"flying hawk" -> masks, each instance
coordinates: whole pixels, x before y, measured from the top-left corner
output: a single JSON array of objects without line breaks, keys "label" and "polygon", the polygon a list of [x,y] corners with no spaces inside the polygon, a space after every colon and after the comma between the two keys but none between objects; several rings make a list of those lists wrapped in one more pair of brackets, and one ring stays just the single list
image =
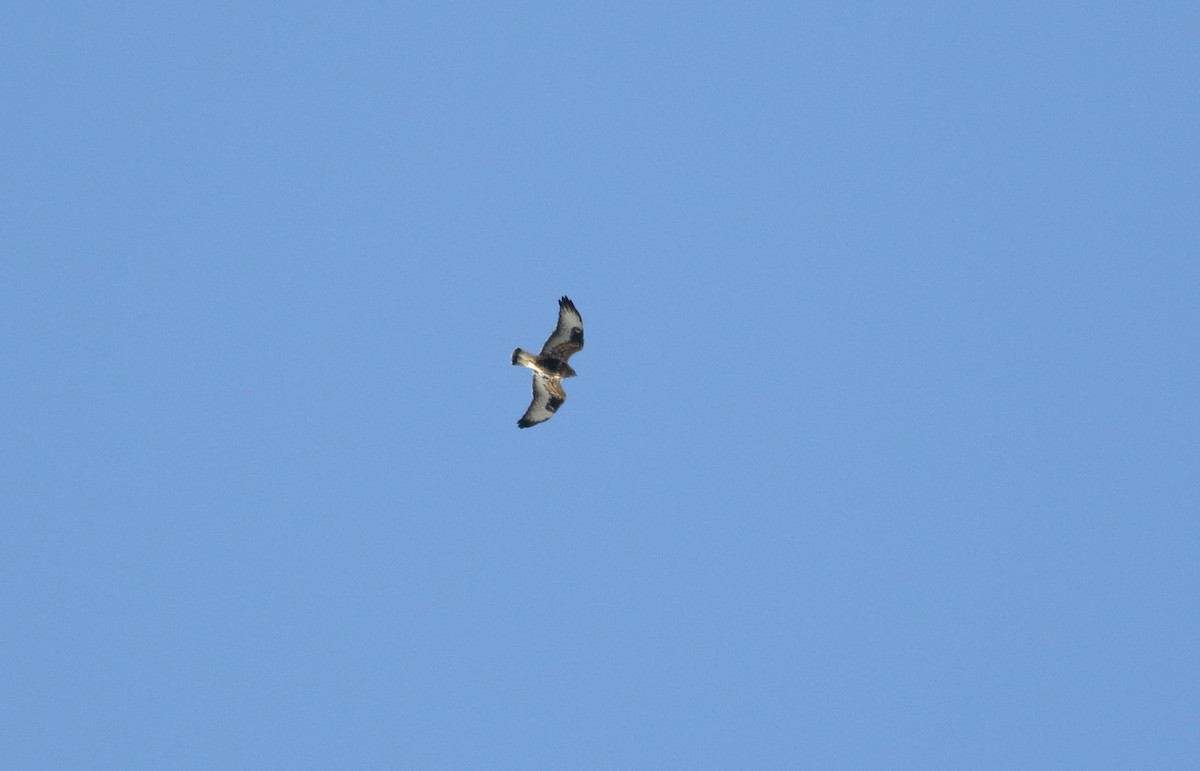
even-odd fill
[{"label": "flying hawk", "polygon": [[540,354],[536,356],[517,347],[512,354],[512,364],[528,367],[533,371],[532,385],[533,397],[531,404],[517,424],[522,429],[544,422],[553,416],[566,399],[561,380],[577,374],[567,363],[569,357],[583,348],[584,342],[581,316],[570,299],[564,295],[559,301],[559,313],[557,326],[542,348]]}]

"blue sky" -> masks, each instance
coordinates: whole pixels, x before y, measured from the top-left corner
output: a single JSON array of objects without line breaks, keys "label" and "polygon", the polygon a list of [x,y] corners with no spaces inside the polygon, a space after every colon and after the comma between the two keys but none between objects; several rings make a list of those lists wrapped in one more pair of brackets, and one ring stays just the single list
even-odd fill
[{"label": "blue sky", "polygon": [[[1,25],[0,416],[0,757],[9,768],[1180,768],[1200,756],[1200,427],[1195,400],[1200,388],[1200,14],[1193,3],[335,3],[129,3],[9,8]],[[519,432],[530,374],[509,364],[512,348],[541,346],[563,293],[577,302],[588,332],[564,406],[550,423]]]}]

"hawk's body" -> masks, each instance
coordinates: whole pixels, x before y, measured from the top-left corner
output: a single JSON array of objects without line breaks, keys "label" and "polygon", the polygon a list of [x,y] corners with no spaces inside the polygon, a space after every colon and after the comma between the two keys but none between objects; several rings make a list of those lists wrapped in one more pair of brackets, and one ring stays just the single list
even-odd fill
[{"label": "hawk's body", "polygon": [[526,428],[545,421],[552,417],[567,397],[561,383],[563,378],[574,377],[577,373],[567,364],[568,358],[583,348],[583,333],[581,316],[570,299],[564,295],[559,302],[559,316],[557,326],[542,348],[540,354],[535,355],[519,348],[515,349],[512,356],[512,364],[528,367],[533,371],[533,399],[529,407],[518,423],[519,428]]}]

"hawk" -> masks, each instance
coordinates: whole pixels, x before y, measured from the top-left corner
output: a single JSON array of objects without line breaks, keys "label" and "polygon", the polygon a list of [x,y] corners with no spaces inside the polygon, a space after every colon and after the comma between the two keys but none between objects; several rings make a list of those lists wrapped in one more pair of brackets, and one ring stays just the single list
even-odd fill
[{"label": "hawk", "polygon": [[559,313],[557,325],[537,356],[519,348],[515,349],[512,355],[512,364],[528,367],[533,371],[532,385],[533,395],[532,402],[517,424],[522,429],[544,422],[553,416],[566,399],[561,380],[577,374],[567,363],[569,357],[583,348],[584,342],[581,316],[570,299],[564,295],[559,301]]}]

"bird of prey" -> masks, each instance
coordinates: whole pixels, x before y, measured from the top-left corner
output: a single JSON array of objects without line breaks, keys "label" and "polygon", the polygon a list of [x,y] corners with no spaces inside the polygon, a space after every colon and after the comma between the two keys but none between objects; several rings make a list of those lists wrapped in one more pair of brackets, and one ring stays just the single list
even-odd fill
[{"label": "bird of prey", "polygon": [[517,424],[522,429],[544,422],[553,416],[567,398],[561,382],[563,378],[573,377],[577,374],[567,363],[570,356],[583,348],[584,342],[581,316],[570,299],[564,295],[559,301],[559,313],[557,325],[537,356],[518,347],[512,354],[512,364],[527,367],[533,370],[532,385],[533,395],[532,402]]}]

